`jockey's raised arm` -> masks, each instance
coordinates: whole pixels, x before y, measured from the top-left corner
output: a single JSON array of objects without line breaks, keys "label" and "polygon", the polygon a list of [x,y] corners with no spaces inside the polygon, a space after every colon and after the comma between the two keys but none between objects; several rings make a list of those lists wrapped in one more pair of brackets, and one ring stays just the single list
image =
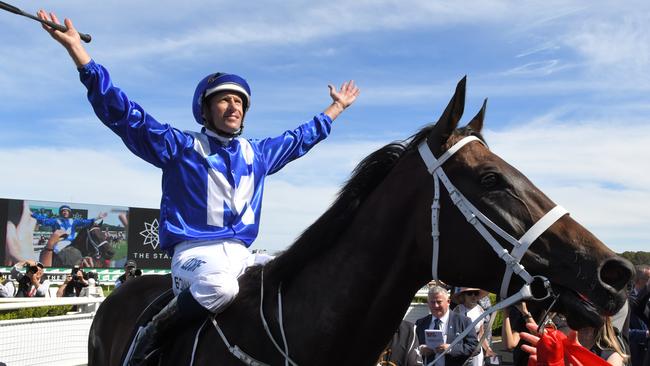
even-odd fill
[{"label": "jockey's raised arm", "polygon": [[[330,104],[320,113],[293,129],[274,137],[259,140],[243,138],[244,120],[250,106],[252,94],[247,81],[239,75],[222,72],[211,73],[198,83],[192,101],[192,113],[201,130],[196,132],[182,131],[156,119],[114,85],[107,69],[92,59],[86,51],[71,20],[65,18],[66,32],[60,32],[44,24],[44,29],[66,49],[79,71],[81,80],[88,90],[88,98],[98,118],[117,135],[134,154],[162,170],[162,184],[161,213],[159,231],[160,247],[172,257],[173,290],[176,297],[138,334],[129,364],[140,364],[161,337],[176,325],[223,311],[233,301],[239,290],[237,278],[256,261],[248,249],[258,235],[265,178],[284,167],[287,163],[304,155],[314,146],[328,136],[332,128],[332,121],[354,102],[360,93],[353,81],[344,82],[339,90],[329,85]],[[40,10],[38,16],[59,24],[56,15]]]}]

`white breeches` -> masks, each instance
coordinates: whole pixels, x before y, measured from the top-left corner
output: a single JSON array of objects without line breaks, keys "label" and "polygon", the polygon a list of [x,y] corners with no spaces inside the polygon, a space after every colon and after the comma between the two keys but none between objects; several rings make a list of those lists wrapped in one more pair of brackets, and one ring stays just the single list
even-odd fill
[{"label": "white breeches", "polygon": [[175,246],[171,267],[173,282],[173,291],[176,296],[187,287],[196,301],[212,313],[219,313],[231,303],[239,292],[238,277],[242,275],[246,268],[254,264],[262,264],[273,258],[269,256],[258,256],[251,254],[243,244],[236,240],[221,240],[217,241],[186,241]]}]

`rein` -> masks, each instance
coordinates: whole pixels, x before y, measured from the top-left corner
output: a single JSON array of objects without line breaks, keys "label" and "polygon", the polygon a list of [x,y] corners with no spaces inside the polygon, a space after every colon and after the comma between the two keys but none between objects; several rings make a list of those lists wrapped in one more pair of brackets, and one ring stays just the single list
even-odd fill
[{"label": "rein", "polygon": [[[471,332],[477,324],[489,315],[523,300],[541,301],[554,296],[553,305],[559,296],[553,294],[550,283],[544,276],[531,276],[519,262],[531,244],[553,224],[569,212],[560,206],[556,206],[548,212],[531,227],[520,239],[516,239],[502,229],[483,214],[453,185],[443,170],[442,165],[454,154],[469,142],[477,141],[484,145],[483,141],[474,136],[469,136],[460,140],[438,158],[434,156],[427,144],[426,140],[418,146],[418,150],[429,172],[434,177],[434,195],[432,208],[432,235],[433,243],[432,278],[437,279],[439,243],[440,181],[445,187],[454,205],[459,209],[466,219],[484,238],[497,254],[506,264],[506,270],[503,277],[500,294],[501,301],[489,308],[451,342],[447,350],[436,357],[434,363],[451,350],[453,346],[459,342]],[[299,366],[289,356],[289,352],[283,325],[281,283],[278,288],[278,318],[284,349],[279,346],[271,333],[263,312],[264,286],[264,271],[262,266],[261,277],[260,304],[260,315],[265,331],[277,350],[285,359],[285,366]],[[237,345],[231,346],[216,320],[213,316],[212,322],[230,353],[248,366],[268,366],[245,353]],[[519,291],[507,298],[507,292],[513,272],[522,278],[525,283]],[[508,252],[492,235],[487,227],[514,246],[512,252]],[[545,293],[539,296],[535,295],[531,290],[531,285],[536,281],[540,281]]]},{"label": "rein", "polygon": [[[264,267],[263,265],[261,270],[260,291],[260,317],[267,335],[277,350],[285,359],[285,366],[298,366],[298,364],[289,357],[288,343],[287,343],[283,324],[282,301],[282,297],[281,292],[282,284],[281,282],[278,288],[278,319],[284,346],[284,350],[280,347],[271,333],[263,311],[264,289]],[[269,366],[269,365],[258,360],[247,354],[237,345],[231,346],[216,320],[216,317],[212,316],[211,320],[213,324],[230,353],[245,364],[249,366]],[[195,340],[194,351],[196,348],[197,340]],[[193,362],[193,356],[190,364],[191,366]],[[197,338],[200,331],[197,334]]]},{"label": "rein", "polygon": [[100,248],[105,245],[109,243],[107,239],[103,241],[98,243],[92,236],[91,233],[93,230],[99,230],[101,231],[99,226],[94,226],[94,227],[86,229],[87,230],[86,241],[86,248],[88,249],[89,247],[93,249],[93,257],[96,259],[100,259],[101,255]]}]

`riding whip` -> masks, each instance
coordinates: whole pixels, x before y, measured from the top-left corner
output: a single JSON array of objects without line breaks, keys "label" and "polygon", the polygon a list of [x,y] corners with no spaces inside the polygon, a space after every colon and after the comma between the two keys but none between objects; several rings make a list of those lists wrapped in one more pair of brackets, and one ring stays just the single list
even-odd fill
[{"label": "riding whip", "polygon": [[[47,25],[57,30],[65,33],[68,29],[66,26],[42,19],[34,15],[28,13],[14,6],[4,2],[0,1],[0,8],[9,12],[19,15],[27,17]],[[89,34],[79,33],[80,37],[84,42],[89,43],[92,39]]]}]

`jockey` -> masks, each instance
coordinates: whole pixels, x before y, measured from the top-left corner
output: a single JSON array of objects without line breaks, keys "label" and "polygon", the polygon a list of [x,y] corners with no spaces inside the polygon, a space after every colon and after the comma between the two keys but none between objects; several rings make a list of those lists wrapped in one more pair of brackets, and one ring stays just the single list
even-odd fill
[{"label": "jockey", "polygon": [[[251,89],[244,78],[230,73],[212,73],[198,83],[192,101],[193,117],[202,127],[200,132],[181,131],[156,120],[139,105],[128,99],[124,92],[113,85],[107,69],[92,60],[83,47],[71,21],[66,19],[67,32],[63,33],[44,26],[51,36],[65,47],[79,69],[81,81],[88,88],[88,98],[100,120],[121,138],[130,151],[162,170],[162,191],[159,233],[161,248],[171,254],[174,299],[155,316],[149,324],[138,332],[130,364],[141,364],[160,338],[175,325],[221,312],[232,302],[239,290],[237,278],[255,261],[248,249],[258,234],[264,181],[267,175],[275,173],[291,161],[301,156],[330,134],[332,121],[357,99],[359,90],[352,81],[344,83],[338,91],[329,84],[332,102],[324,111],[305,123],[277,137],[255,140],[241,138],[246,114],[251,104]],[[50,16],[41,10],[38,17],[49,20]],[[54,14],[50,13],[52,21],[59,22]]]},{"label": "jockey", "polygon": [[73,218],[71,215],[72,211],[70,205],[61,205],[58,211],[59,218],[52,218],[40,213],[32,213],[32,217],[36,219],[38,224],[52,227],[53,231],[60,230],[65,231],[64,240],[60,240],[53,250],[57,253],[75,239],[77,230],[80,228],[88,227],[97,221],[103,219],[108,214],[104,213],[100,213],[96,219],[89,219]]}]

